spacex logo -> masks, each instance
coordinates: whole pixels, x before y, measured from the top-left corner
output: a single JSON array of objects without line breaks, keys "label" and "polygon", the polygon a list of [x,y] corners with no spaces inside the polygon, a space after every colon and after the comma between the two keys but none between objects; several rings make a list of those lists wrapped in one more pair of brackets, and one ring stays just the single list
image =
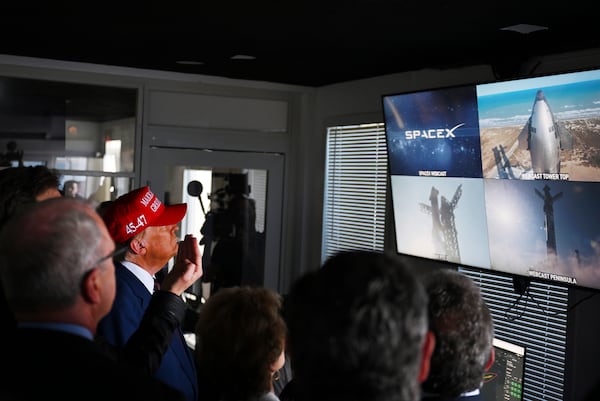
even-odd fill
[{"label": "spacex logo", "polygon": [[454,131],[458,128],[466,124],[462,123],[457,125],[450,129],[444,128],[431,129],[423,130],[409,130],[405,131],[405,137],[407,140],[411,140],[419,138],[430,139],[443,139],[453,137],[455,138]]}]

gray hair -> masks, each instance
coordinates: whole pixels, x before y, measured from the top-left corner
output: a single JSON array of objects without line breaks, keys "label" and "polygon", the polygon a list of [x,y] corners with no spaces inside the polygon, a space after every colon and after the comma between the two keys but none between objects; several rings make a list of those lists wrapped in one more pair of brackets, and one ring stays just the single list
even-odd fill
[{"label": "gray hair", "polygon": [[424,275],[425,283],[429,298],[429,316],[430,326],[436,337],[436,346],[432,356],[429,377],[423,384],[424,391],[447,397],[455,397],[465,392],[474,390],[481,387],[485,366],[490,356],[494,333],[492,316],[481,294],[479,286],[464,274],[450,268],[441,268]]},{"label": "gray hair", "polygon": [[420,384],[418,380],[422,357],[422,350],[427,330],[427,299],[425,291],[409,265],[389,255],[365,251],[350,251],[339,253],[329,258],[320,270],[307,273],[294,283],[286,300],[284,309],[289,329],[289,342],[297,401],[320,399],[352,401],[366,400],[387,401],[415,401],[420,399]]},{"label": "gray hair", "polygon": [[94,215],[95,211],[87,204],[72,199],[56,198],[43,201],[32,205],[9,222],[0,234],[0,277],[7,300],[14,312],[36,313],[45,310],[56,310],[71,306],[76,300],[81,290],[82,280],[87,271],[93,268],[93,263],[100,258],[102,232]]}]

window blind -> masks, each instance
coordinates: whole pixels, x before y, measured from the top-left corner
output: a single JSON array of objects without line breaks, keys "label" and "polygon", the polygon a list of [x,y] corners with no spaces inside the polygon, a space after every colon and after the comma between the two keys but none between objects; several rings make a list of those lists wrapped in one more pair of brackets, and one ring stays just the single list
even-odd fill
[{"label": "window blind", "polygon": [[567,322],[568,292],[567,287],[538,282],[531,282],[528,287],[528,291],[521,296],[514,291],[512,276],[501,275],[492,271],[460,268],[461,271],[468,275],[479,284],[484,298],[492,313],[496,337],[519,344],[526,347],[525,370],[523,388],[523,399],[529,401],[537,400],[542,401],[554,400],[563,401],[563,396]]},{"label": "window blind", "polygon": [[385,211],[387,180],[387,156],[384,123],[378,123],[355,125],[330,127],[327,131],[326,174],[324,201],[324,210],[322,256],[323,260],[341,250],[373,250],[384,251]]}]

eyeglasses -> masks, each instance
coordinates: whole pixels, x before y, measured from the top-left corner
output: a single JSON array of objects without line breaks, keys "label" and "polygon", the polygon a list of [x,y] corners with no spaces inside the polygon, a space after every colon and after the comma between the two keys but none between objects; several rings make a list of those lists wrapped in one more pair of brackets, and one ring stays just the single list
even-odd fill
[{"label": "eyeglasses", "polygon": [[109,259],[111,259],[125,253],[128,248],[128,247],[124,246],[126,247],[117,248],[112,252],[107,255],[102,257],[95,262],[90,270],[93,269],[105,261]]},{"label": "eyeglasses", "polygon": [[107,255],[102,257],[95,261],[91,268],[90,268],[83,274],[82,281],[82,285],[86,278],[87,277],[88,277],[91,272],[95,270],[97,266],[98,266],[105,261],[125,253],[128,248],[127,246],[119,248],[118,248],[113,251]]}]

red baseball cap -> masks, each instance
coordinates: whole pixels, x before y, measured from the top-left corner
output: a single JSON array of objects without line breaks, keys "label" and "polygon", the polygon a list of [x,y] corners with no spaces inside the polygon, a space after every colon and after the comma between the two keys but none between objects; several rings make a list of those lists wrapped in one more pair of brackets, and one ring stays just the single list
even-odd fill
[{"label": "red baseball cap", "polygon": [[106,210],[102,216],[110,234],[116,244],[122,244],[149,226],[165,226],[175,224],[182,220],[187,210],[187,204],[164,205],[149,188],[148,185],[134,190],[117,198]]}]

